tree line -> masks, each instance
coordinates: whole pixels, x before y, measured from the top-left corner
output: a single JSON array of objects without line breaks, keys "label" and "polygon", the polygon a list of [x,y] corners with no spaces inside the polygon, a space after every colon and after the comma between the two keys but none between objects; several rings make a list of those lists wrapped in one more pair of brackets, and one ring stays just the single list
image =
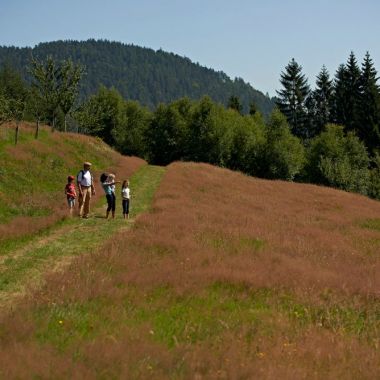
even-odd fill
[{"label": "tree line", "polygon": [[346,132],[344,127],[333,123],[327,123],[320,133],[308,138],[307,142],[294,134],[286,116],[276,108],[267,119],[252,107],[251,113],[246,115],[239,112],[241,108],[232,95],[227,106],[213,102],[208,96],[196,101],[185,98],[166,104],[160,104],[153,112],[136,102],[125,100],[116,90],[103,87],[78,109],[78,119],[82,128],[88,133],[100,137],[124,154],[143,157],[153,164],[165,165],[178,160],[210,163],[262,178],[290,180],[320,184],[359,193],[380,199],[380,156],[376,153],[370,156],[364,142],[352,131]]},{"label": "tree line", "polygon": [[[196,101],[185,97],[172,102],[159,104],[154,111],[136,101],[127,100],[114,88],[101,87],[86,100],[81,102],[77,100],[79,82],[84,72],[83,68],[69,61],[55,62],[51,57],[44,61],[32,60],[30,70],[33,77],[32,84],[28,87],[18,74],[5,66],[0,72],[0,117],[3,121],[6,114],[16,122],[22,118],[36,121],[36,131],[39,120],[46,120],[53,128],[81,132],[99,137],[125,155],[137,155],[154,164],[165,165],[176,160],[206,162],[263,178],[290,180],[320,184],[359,193],[380,199],[380,158],[377,144],[370,148],[354,128],[336,122],[330,115],[336,115],[337,104],[335,83],[331,91],[334,97],[332,112],[319,129],[315,127],[323,115],[320,110],[310,114],[306,105],[313,100],[317,106],[322,103],[318,87],[306,96],[303,105],[280,110],[284,103],[279,96],[279,106],[266,118],[260,113],[252,101],[249,114],[244,114],[238,97],[231,95],[225,105],[216,102],[206,96]],[[23,102],[23,114],[17,114],[17,105]],[[299,91],[288,99],[298,98]],[[66,120],[69,114],[70,122],[66,128]],[[302,72],[297,64],[298,75]],[[296,66],[293,59],[289,64]]]},{"label": "tree line", "polygon": [[352,132],[362,140],[372,156],[380,149],[380,91],[377,82],[377,73],[369,53],[367,51],[360,68],[354,53],[351,52],[346,64],[340,64],[332,80],[324,65],[316,79],[316,89],[311,90],[307,79],[302,72],[302,68],[293,58],[281,74],[280,82],[283,88],[278,92],[277,105],[281,111],[286,117],[293,134],[300,138],[307,144],[308,140],[320,134],[328,123],[343,125],[345,133]]}]

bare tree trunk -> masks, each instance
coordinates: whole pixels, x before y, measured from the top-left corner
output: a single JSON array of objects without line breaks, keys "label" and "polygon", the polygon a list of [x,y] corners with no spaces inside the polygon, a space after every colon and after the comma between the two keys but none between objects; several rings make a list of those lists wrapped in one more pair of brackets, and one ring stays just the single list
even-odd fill
[{"label": "bare tree trunk", "polygon": [[54,114],[52,122],[52,132],[56,131],[55,130],[55,125],[56,119]]},{"label": "bare tree trunk", "polygon": [[64,118],[64,132],[67,132],[67,116],[65,113]]},{"label": "bare tree trunk", "polygon": [[19,125],[20,121],[18,120],[16,120],[16,124],[15,137],[15,144],[16,146],[18,142],[19,130]]},{"label": "bare tree trunk", "polygon": [[35,135],[35,139],[38,139],[39,135],[39,130],[40,118],[38,117],[36,121],[36,128]]}]

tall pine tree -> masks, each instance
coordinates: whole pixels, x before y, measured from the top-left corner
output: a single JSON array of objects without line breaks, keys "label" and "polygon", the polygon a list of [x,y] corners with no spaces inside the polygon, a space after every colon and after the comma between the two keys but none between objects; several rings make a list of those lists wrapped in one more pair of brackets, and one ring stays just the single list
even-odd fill
[{"label": "tall pine tree", "polygon": [[285,115],[290,126],[293,134],[304,139],[311,137],[308,129],[307,116],[305,102],[310,92],[307,80],[302,73],[302,68],[293,58],[286,67],[284,72],[282,72],[280,82],[283,87],[282,91],[277,91],[279,98],[277,102],[276,102],[281,112]]},{"label": "tall pine tree", "polygon": [[237,96],[233,95],[231,95],[228,101],[227,108],[232,109],[236,111],[240,114],[242,114],[243,108],[242,104],[241,104],[240,100]]},{"label": "tall pine tree", "polygon": [[375,149],[380,149],[380,90],[377,81],[377,74],[372,61],[368,52],[367,52],[363,61],[360,82],[360,96],[358,114],[358,135],[364,142],[369,150],[373,153]]},{"label": "tall pine tree", "polygon": [[321,70],[316,79],[316,87],[313,93],[314,100],[315,104],[315,111],[314,120],[313,124],[315,128],[315,135],[319,134],[322,130],[326,124],[332,122],[333,100],[333,89],[332,80],[330,80],[329,74],[324,64]]},{"label": "tall pine tree", "polygon": [[348,113],[345,125],[348,131],[353,131],[358,132],[358,117],[360,94],[360,83],[361,73],[355,56],[353,52],[351,52],[346,66],[347,70],[347,86],[346,99],[347,109]]},{"label": "tall pine tree", "polygon": [[347,73],[345,65],[341,64],[338,68],[335,74],[334,82],[333,101],[333,119],[335,124],[345,125],[346,115],[347,111],[346,110],[345,98],[346,94],[346,85],[347,85],[346,81]]},{"label": "tall pine tree", "polygon": [[339,66],[335,79],[335,94],[334,98],[335,116],[335,122],[344,125],[346,131],[353,131],[358,132],[358,115],[360,95],[360,81],[361,73],[355,56],[353,52],[351,52],[346,65]]}]

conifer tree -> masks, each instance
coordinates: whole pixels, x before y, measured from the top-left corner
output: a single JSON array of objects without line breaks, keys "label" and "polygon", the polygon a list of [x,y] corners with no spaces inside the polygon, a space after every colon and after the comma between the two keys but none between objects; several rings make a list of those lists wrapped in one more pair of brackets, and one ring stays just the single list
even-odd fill
[{"label": "conifer tree", "polygon": [[257,108],[254,102],[252,101],[249,106],[249,113],[252,117],[253,116],[257,113]]},{"label": "conifer tree", "polygon": [[233,95],[229,98],[228,102],[227,107],[234,110],[241,114],[242,114],[243,107],[241,103],[239,98],[237,96]]},{"label": "conifer tree", "polygon": [[285,115],[290,126],[293,134],[304,139],[309,137],[306,120],[307,116],[305,105],[305,101],[310,92],[307,80],[302,73],[302,68],[293,58],[286,67],[284,72],[282,72],[280,82],[284,88],[280,91],[276,91],[279,97],[277,104],[281,112]]},{"label": "conifer tree", "polygon": [[317,113],[316,104],[315,94],[312,90],[305,100],[305,107],[307,116],[305,121],[305,125],[304,127],[308,132],[308,139],[312,138],[319,133],[318,129],[316,126]]},{"label": "conifer tree", "polygon": [[377,73],[372,61],[368,52],[367,52],[363,61],[360,82],[360,96],[358,112],[358,135],[363,140],[370,152],[373,152],[375,148],[380,148],[380,90],[377,81]]},{"label": "conifer tree", "polygon": [[358,132],[358,117],[360,94],[360,82],[361,74],[360,69],[357,63],[356,58],[353,52],[351,52],[346,65],[340,65],[335,76],[334,107],[334,121],[338,124],[344,125],[346,131],[351,131]]},{"label": "conifer tree", "polygon": [[335,124],[344,125],[346,120],[346,115],[347,113],[345,100],[346,94],[347,89],[346,88],[347,83],[346,79],[347,75],[347,71],[345,65],[341,64],[338,68],[335,74],[334,82],[333,95],[333,119]]},{"label": "conifer tree", "polygon": [[347,113],[345,122],[346,130],[358,132],[358,113],[359,109],[360,89],[360,83],[361,73],[355,56],[353,52],[351,52],[346,66],[347,78],[347,89],[345,99],[347,109]]},{"label": "conifer tree", "polygon": [[313,120],[313,124],[315,128],[315,135],[318,135],[322,130],[326,124],[332,122],[333,94],[333,89],[332,80],[330,80],[329,74],[324,64],[321,71],[317,77],[316,82],[316,87],[313,93],[314,100],[315,104],[315,112]]}]

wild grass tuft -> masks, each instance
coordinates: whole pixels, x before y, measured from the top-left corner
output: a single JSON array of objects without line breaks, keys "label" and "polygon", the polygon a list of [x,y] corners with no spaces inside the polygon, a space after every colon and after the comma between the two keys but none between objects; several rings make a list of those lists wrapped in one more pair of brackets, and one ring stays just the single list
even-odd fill
[{"label": "wild grass tuft", "polygon": [[377,218],[373,219],[369,219],[365,221],[360,223],[360,226],[363,228],[369,229],[371,230],[380,231],[380,218]]}]

